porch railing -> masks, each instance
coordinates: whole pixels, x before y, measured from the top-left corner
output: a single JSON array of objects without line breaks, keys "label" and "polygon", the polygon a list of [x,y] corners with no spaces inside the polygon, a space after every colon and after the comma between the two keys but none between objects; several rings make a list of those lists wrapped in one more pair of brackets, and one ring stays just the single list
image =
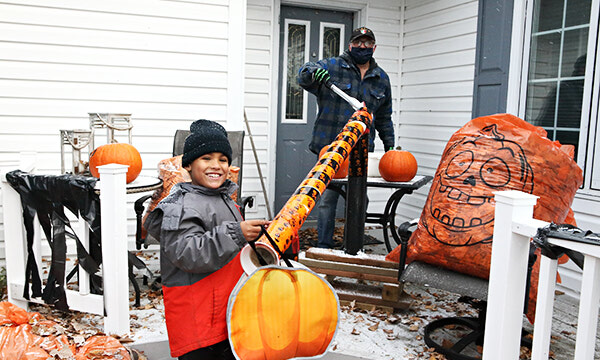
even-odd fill
[{"label": "porch railing", "polygon": [[[129,301],[126,208],[126,176],[127,166],[114,164],[99,166],[100,179],[99,183],[100,195],[101,234],[103,295],[91,294],[87,273],[79,265],[79,290],[65,290],[70,309],[85,312],[104,315],[104,331],[108,334],[124,335],[129,333]],[[0,184],[2,192],[3,218],[5,241],[6,267],[8,298],[10,302],[28,310],[28,303],[43,303],[42,298],[25,299],[22,294],[26,285],[24,276],[26,268],[27,246],[20,195],[8,184],[5,175],[8,169],[4,168],[1,174]],[[84,246],[88,246],[88,234],[86,222],[79,218],[79,228],[78,235]],[[35,235],[33,247],[37,262],[41,266],[41,235]],[[42,233],[38,222],[34,234]]]},{"label": "porch railing", "polygon": [[[536,196],[516,191],[495,192],[495,220],[488,297],[488,311],[486,321],[483,356],[484,360],[504,360],[519,359],[520,342],[523,316],[522,312],[524,301],[530,238],[536,235],[538,228],[546,227],[548,223],[533,218],[533,208],[537,200]],[[595,344],[600,295],[600,246],[555,238],[548,238],[550,244],[581,252],[585,257],[579,307],[577,332],[574,359],[581,360],[594,359]],[[557,268],[557,261],[541,255],[540,270],[533,339],[532,360],[548,359]]]}]

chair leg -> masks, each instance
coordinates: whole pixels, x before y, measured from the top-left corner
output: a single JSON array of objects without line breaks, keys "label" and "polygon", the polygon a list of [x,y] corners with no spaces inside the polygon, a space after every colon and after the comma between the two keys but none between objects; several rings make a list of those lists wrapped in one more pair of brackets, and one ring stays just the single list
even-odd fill
[{"label": "chair leg", "polygon": [[140,295],[141,291],[138,283],[133,272],[133,266],[130,261],[128,266],[129,270],[128,273],[129,271],[128,277],[134,288],[135,296],[135,301],[134,306],[139,308],[140,304]]}]

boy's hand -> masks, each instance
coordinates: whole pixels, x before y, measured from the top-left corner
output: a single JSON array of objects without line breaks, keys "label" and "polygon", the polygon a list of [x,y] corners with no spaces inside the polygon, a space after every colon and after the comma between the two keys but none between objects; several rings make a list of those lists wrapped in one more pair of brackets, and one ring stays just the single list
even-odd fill
[{"label": "boy's hand", "polygon": [[254,220],[248,220],[240,222],[241,229],[246,241],[253,241],[260,235],[261,229],[263,225],[270,225],[271,221],[259,219]]}]

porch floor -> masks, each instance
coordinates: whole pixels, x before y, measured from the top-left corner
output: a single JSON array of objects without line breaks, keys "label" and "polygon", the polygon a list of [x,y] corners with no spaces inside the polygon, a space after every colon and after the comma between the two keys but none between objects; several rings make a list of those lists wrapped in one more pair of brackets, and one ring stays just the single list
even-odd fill
[{"label": "porch floor", "polygon": [[[337,360],[446,359],[443,355],[439,354],[428,348],[423,339],[424,328],[430,321],[444,317],[455,316],[473,316],[477,311],[469,304],[458,302],[458,295],[414,284],[407,283],[404,290],[412,297],[413,301],[409,309],[389,314],[375,307],[364,311],[351,305],[342,306],[339,328],[330,351],[322,359]],[[148,286],[142,285],[141,307],[133,308],[133,288],[131,288],[131,307],[130,316],[131,332],[128,346],[143,351],[149,360],[170,360],[161,291],[151,291]],[[573,359],[577,324],[577,301],[566,295],[562,294],[556,296],[551,346],[551,359],[560,360]],[[102,317],[82,313],[76,320],[63,319],[71,323],[78,322],[77,326],[70,325],[79,333],[91,334],[102,331]],[[158,272],[158,258],[156,252],[148,250],[140,254],[153,272]],[[383,244],[365,245],[365,253],[385,254],[386,250]],[[371,229],[366,232],[377,238],[381,236],[381,229]],[[600,336],[596,337],[596,359],[600,359]],[[522,359],[530,359],[530,351],[522,346]],[[532,327],[524,317],[524,327],[531,331]],[[53,318],[61,318],[60,313],[52,311]],[[477,355],[478,349],[474,348],[471,355]],[[38,307],[33,311],[41,311]],[[51,312],[47,309],[42,311]]]}]

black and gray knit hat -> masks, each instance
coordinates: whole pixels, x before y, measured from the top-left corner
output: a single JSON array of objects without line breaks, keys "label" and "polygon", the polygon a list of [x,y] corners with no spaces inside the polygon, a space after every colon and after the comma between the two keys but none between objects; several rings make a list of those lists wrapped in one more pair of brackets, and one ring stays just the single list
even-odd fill
[{"label": "black and gray knit hat", "polygon": [[185,140],[182,161],[182,166],[186,167],[199,157],[205,154],[215,152],[222,152],[227,158],[230,165],[232,158],[232,149],[228,139],[226,130],[223,126],[213,121],[201,119],[193,122],[190,127],[190,133]]}]

